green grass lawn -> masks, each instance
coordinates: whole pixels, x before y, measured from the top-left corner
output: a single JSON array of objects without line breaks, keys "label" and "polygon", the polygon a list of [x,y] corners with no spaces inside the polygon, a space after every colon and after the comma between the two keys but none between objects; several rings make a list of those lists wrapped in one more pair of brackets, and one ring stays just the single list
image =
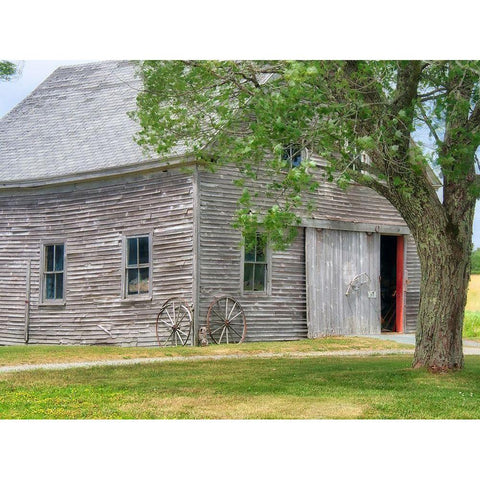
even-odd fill
[{"label": "green grass lawn", "polygon": [[[116,367],[100,367],[64,370],[19,372],[0,374],[0,418],[33,419],[154,419],[178,418],[183,419],[301,419],[329,418],[338,419],[455,419],[480,418],[480,357],[467,356],[464,371],[441,375],[433,375],[423,370],[411,370],[411,355],[400,355],[361,357],[325,357],[291,358],[288,353],[348,350],[377,350],[410,348],[397,343],[359,337],[331,337],[322,339],[220,346],[169,348],[76,347],[64,346],[16,346],[0,348],[0,366],[18,364],[47,363],[136,358],[234,354],[279,353],[288,355],[282,358],[243,358],[161,363]],[[468,311],[465,316],[464,335],[468,338],[480,338],[480,305],[477,311]],[[476,290],[471,288],[469,296],[469,301]]]},{"label": "green grass lawn", "polygon": [[43,418],[70,419],[170,418],[191,419],[266,419],[365,418],[369,419],[396,418],[404,419],[417,418],[457,419],[480,418],[480,357],[466,357],[466,370],[454,374],[434,375],[422,370],[411,370],[411,356],[405,355],[367,357],[279,358],[262,359],[254,358],[188,362],[175,362],[119,367],[99,367],[58,371],[41,371],[0,374],[0,418],[39,419]]},{"label": "green grass lawn", "polygon": [[122,359],[209,355],[238,354],[273,353],[288,354],[288,353],[346,350],[376,350],[405,349],[414,348],[407,345],[402,345],[392,341],[380,341],[375,339],[363,337],[326,337],[328,338],[309,339],[294,341],[272,342],[255,342],[236,345],[210,345],[206,347],[171,347],[161,348],[98,346],[21,345],[0,347],[0,366],[46,363],[66,363],[80,361],[113,360]]}]

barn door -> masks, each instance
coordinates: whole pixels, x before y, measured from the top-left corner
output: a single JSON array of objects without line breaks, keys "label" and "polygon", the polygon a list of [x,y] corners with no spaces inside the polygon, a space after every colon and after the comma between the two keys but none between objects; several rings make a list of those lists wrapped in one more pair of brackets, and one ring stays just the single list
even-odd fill
[{"label": "barn door", "polygon": [[308,336],[314,337],[326,335],[373,334],[380,333],[380,297],[379,286],[380,264],[380,234],[372,233],[334,230],[307,228],[306,237],[307,308]]}]

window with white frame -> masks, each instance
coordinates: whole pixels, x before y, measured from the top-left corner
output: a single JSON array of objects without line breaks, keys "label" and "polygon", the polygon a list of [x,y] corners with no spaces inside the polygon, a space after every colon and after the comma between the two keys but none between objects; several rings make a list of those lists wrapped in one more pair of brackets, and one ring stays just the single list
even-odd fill
[{"label": "window with white frame", "polygon": [[125,282],[125,286],[124,297],[132,297],[140,295],[147,295],[151,293],[151,236],[148,234],[145,235],[125,236],[125,266],[124,270]]},{"label": "window with white frame", "polygon": [[45,302],[56,302],[64,300],[65,293],[65,247],[64,243],[43,244],[42,280],[42,300]]},{"label": "window with white frame", "polygon": [[298,167],[301,163],[303,159],[302,154],[302,150],[301,146],[292,144],[284,147],[283,154],[282,158],[288,162],[290,168]]},{"label": "window with white frame", "polygon": [[246,241],[244,249],[243,276],[243,292],[267,292],[268,278],[268,255],[267,246],[264,237],[260,233],[256,233],[255,237],[250,241]]}]

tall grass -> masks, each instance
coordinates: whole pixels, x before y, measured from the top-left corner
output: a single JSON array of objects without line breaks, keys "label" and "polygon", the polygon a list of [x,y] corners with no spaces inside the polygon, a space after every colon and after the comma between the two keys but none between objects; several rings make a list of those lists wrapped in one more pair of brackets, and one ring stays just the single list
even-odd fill
[{"label": "tall grass", "polygon": [[463,337],[468,338],[480,338],[480,312],[472,312],[466,311],[465,313],[463,329]]},{"label": "tall grass", "polygon": [[470,284],[469,284],[467,301],[466,310],[470,312],[480,312],[480,275],[471,275]]},{"label": "tall grass", "polygon": [[463,336],[467,338],[480,338],[480,275],[471,275],[468,293],[466,309],[464,320],[463,332]]}]

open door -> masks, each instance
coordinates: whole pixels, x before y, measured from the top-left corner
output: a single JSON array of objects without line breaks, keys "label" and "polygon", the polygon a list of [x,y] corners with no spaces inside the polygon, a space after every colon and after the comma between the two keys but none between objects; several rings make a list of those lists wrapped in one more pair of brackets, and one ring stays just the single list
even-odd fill
[{"label": "open door", "polygon": [[382,235],[380,245],[380,280],[381,302],[381,332],[403,332],[404,282],[404,236],[392,236]]}]

